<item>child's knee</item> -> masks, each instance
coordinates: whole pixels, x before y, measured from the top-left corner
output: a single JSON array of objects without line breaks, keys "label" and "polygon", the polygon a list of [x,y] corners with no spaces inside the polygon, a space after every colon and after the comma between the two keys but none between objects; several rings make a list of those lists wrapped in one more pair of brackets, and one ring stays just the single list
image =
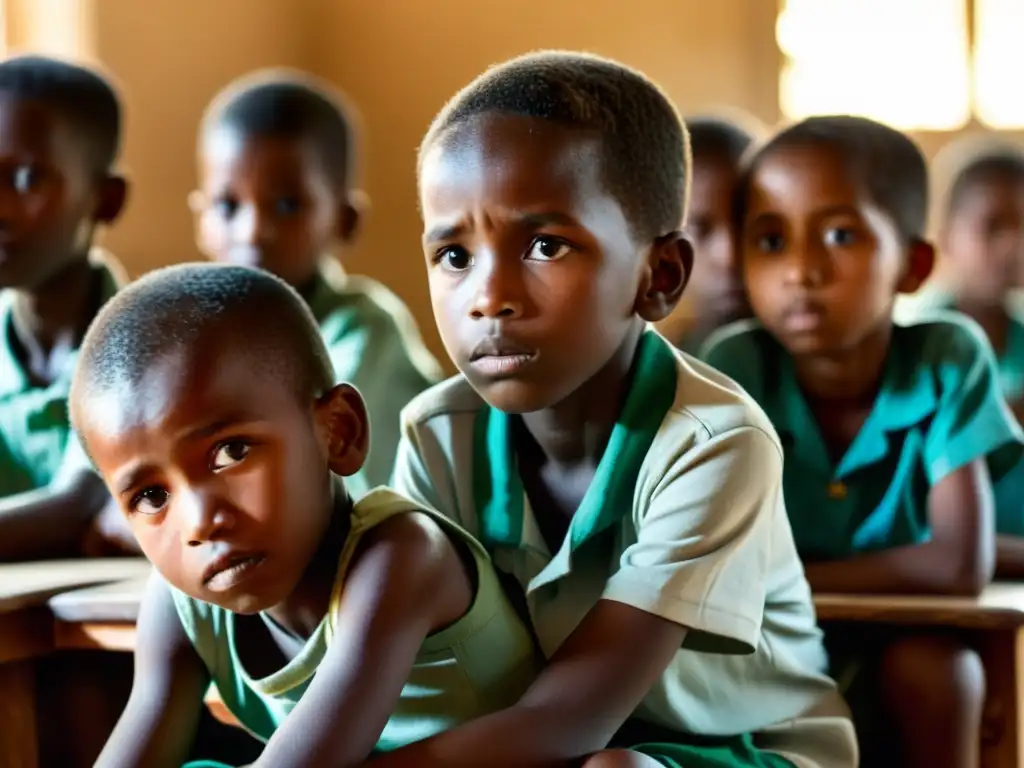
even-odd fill
[{"label": "child's knee", "polygon": [[610,749],[595,753],[583,761],[582,768],[661,768],[661,764],[649,757],[641,753],[623,749]]},{"label": "child's knee", "polygon": [[886,649],[882,657],[881,680],[886,701],[898,705],[903,702],[917,710],[954,712],[960,715],[980,712],[984,704],[985,692],[984,670],[980,657],[975,651],[956,639],[936,636],[913,636],[895,642]]}]

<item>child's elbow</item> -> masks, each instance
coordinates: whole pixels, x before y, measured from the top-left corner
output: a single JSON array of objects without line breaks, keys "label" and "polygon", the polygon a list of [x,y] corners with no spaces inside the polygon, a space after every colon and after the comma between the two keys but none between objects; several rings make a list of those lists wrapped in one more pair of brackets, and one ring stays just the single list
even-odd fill
[{"label": "child's elbow", "polygon": [[953,571],[950,587],[950,594],[962,597],[978,597],[993,579],[995,570],[995,561],[994,552],[981,552],[972,557],[967,558]]}]

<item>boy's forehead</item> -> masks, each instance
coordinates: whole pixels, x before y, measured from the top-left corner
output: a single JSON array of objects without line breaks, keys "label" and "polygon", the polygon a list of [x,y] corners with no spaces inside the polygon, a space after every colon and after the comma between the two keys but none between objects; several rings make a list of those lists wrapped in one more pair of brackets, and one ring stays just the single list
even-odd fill
[{"label": "boy's forehead", "polygon": [[169,437],[191,425],[229,413],[237,417],[270,418],[275,410],[296,400],[294,389],[288,387],[284,374],[268,375],[267,366],[259,363],[260,356],[235,339],[235,343],[220,344],[215,342],[170,346],[148,364],[138,377],[115,377],[96,390],[79,392],[75,402],[76,418],[88,433],[96,431],[112,436],[139,429]]},{"label": "boy's forehead", "polygon": [[88,144],[71,123],[58,109],[41,101],[25,99],[14,94],[0,92],[0,155],[27,155],[50,158],[54,164],[62,167],[70,163],[80,162],[85,166],[88,162]]},{"label": "boy's forehead", "polygon": [[272,175],[292,177],[325,176],[326,172],[311,140],[301,136],[293,137],[253,135],[229,126],[223,126],[206,133],[200,143],[200,159],[203,172],[237,173],[246,171]]},{"label": "boy's forehead", "polygon": [[437,138],[425,154],[421,169],[420,187],[425,210],[438,205],[445,207],[454,200],[500,198],[511,208],[529,209],[542,200],[557,199],[579,202],[581,197],[606,196],[601,176],[600,139],[591,134],[543,120],[499,113],[489,113],[468,118]]},{"label": "boy's forehead", "polygon": [[758,200],[785,201],[807,205],[833,206],[839,204],[855,205],[864,201],[866,194],[860,173],[839,150],[827,146],[810,144],[779,147],[758,162],[750,178],[750,202],[755,205]]}]

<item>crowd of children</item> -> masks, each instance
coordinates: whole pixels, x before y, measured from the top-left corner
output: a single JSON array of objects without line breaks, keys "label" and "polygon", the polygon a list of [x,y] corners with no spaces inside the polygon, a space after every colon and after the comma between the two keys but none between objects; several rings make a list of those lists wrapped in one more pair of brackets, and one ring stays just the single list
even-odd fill
[{"label": "crowd of children", "polygon": [[[993,577],[1024,576],[1024,310],[1024,151],[997,143],[956,147],[935,247],[928,241],[929,166],[910,137],[866,118],[823,115],[774,131],[714,116],[685,119],[651,79],[612,60],[569,52],[540,52],[489,68],[443,106],[424,137],[415,166],[427,277],[437,329],[458,374],[445,382],[403,303],[382,284],[343,271],[343,250],[355,241],[366,200],[354,182],[360,142],[344,97],[302,72],[263,70],[232,84],[213,101],[197,131],[198,185],[190,198],[199,250],[212,261],[162,268],[129,284],[114,257],[92,246],[96,228],[116,222],[129,188],[117,171],[121,111],[115,89],[94,70],[32,55],[0,61],[0,561],[141,552],[155,567],[140,609],[131,693],[119,692],[117,660],[91,720],[81,762],[111,768],[250,764],[260,766],[670,766],[690,768],[976,767],[987,683],[979,655],[965,639],[937,631],[822,632],[811,592],[977,595]],[[200,736],[210,684],[255,741],[233,753]],[[43,671],[56,723],[74,693],[70,666]],[[897,298],[922,290],[919,302],[897,312]]]}]

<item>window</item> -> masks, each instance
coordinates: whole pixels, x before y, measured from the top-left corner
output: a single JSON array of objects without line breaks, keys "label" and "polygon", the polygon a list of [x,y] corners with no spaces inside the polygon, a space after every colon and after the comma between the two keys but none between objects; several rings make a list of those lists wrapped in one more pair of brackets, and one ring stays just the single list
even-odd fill
[{"label": "window", "polygon": [[1024,90],[1021,86],[1021,74],[1024,70],[1024,2],[1020,0],[974,0],[975,24],[975,42],[973,54],[974,76],[974,107],[979,121],[992,128],[1024,128]]},{"label": "window", "polygon": [[[1017,73],[1024,71],[1024,1],[1020,0],[784,0],[777,24],[777,40],[785,59],[780,77],[780,105],[785,115],[796,120],[812,114],[845,113],[864,115],[907,130],[957,130],[974,118],[994,128],[1024,128],[1024,91],[1017,84]],[[975,21],[973,47],[969,38],[969,14]]]}]

